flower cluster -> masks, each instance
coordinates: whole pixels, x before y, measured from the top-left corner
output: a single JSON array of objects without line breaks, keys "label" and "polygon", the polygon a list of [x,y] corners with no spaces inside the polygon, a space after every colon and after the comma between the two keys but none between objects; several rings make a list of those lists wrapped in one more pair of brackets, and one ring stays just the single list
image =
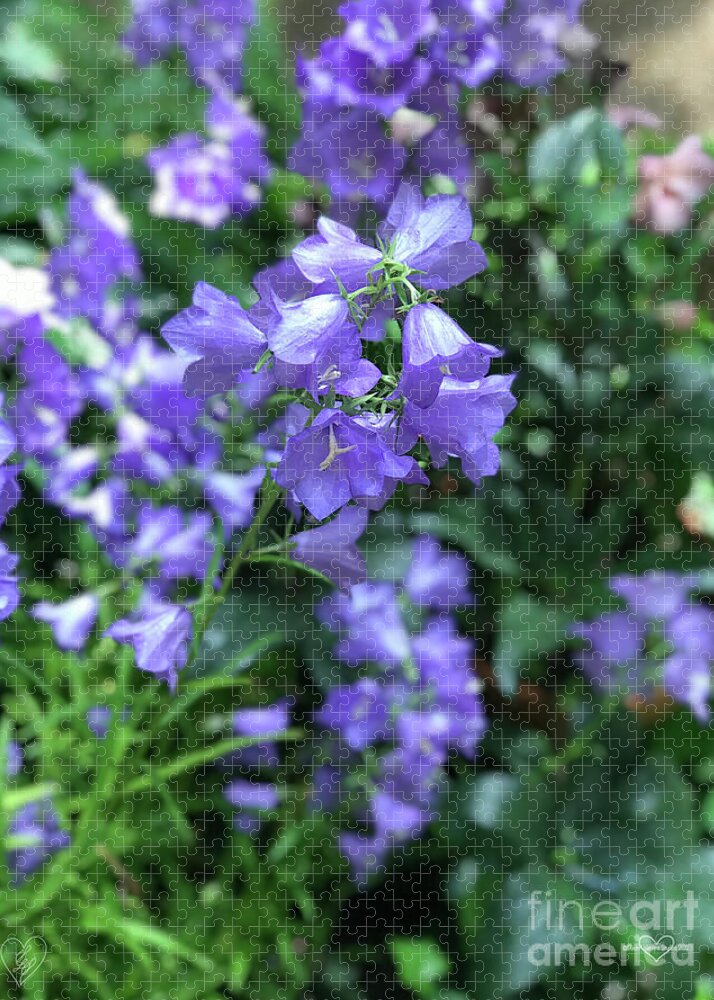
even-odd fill
[{"label": "flower cluster", "polygon": [[[39,868],[55,853],[68,846],[70,842],[69,836],[61,827],[58,817],[50,799],[45,797],[33,799],[20,807],[9,817],[8,828],[10,843],[15,842],[7,862],[13,885],[17,885]],[[10,741],[7,746],[7,758],[5,762],[5,772],[8,778],[16,778],[23,769],[23,752],[17,741]]]},{"label": "flower cluster", "polygon": [[[34,308],[14,289],[2,310],[4,355],[15,364],[18,383],[8,406],[21,454],[32,459],[33,481],[46,501],[91,530],[105,558],[110,588],[125,590],[140,580],[140,597],[131,615],[112,624],[106,635],[134,647],[137,664],[175,687],[194,636],[192,608],[203,592],[212,592],[222,561],[213,519],[219,519],[225,545],[251,524],[260,486],[269,480],[299,521],[304,509],[313,519],[278,545],[280,555],[346,588],[364,578],[364,563],[356,547],[370,510],[379,510],[401,485],[428,484],[426,453],[438,467],[456,458],[475,483],[497,469],[499,452],[493,440],[516,401],[510,391],[513,376],[487,375],[498,349],[472,340],[440,305],[436,295],[484,270],[486,254],[471,238],[471,212],[462,196],[438,195],[425,199],[415,187],[403,184],[374,244],[362,242],[352,230],[324,217],[287,260],[255,277],[257,300],[249,309],[207,284],[196,287],[193,306],[170,320],[162,330],[172,352],[141,331],[134,282],[141,276],[128,222],[112,195],[80,173],[70,197],[68,238],[50,256],[47,272],[24,268],[9,269],[10,286],[38,287]],[[102,594],[76,589],[60,602],[41,601],[31,609],[37,620],[50,625],[59,648],[81,652],[95,628]],[[5,471],[5,513],[18,500],[14,466]],[[10,598],[13,557],[6,555],[7,614],[18,604]],[[243,414],[243,431],[236,443],[233,417]],[[6,458],[15,445],[8,426]],[[89,422],[94,431],[89,438],[79,431]]]},{"label": "flower cluster", "polygon": [[270,165],[264,151],[264,129],[250,114],[246,102],[234,99],[230,93],[217,89],[207,106],[205,120],[207,139],[196,133],[182,133],[149,154],[148,162],[154,176],[155,187],[150,200],[150,210],[155,216],[191,222],[213,230],[232,216],[248,214],[262,199],[262,187],[270,175]]},{"label": "flower cluster", "polygon": [[205,114],[205,136],[192,132],[178,134],[165,145],[150,151],[148,163],[154,177],[154,187],[149,208],[154,215],[193,223],[210,229],[217,228],[233,216],[247,214],[261,201],[263,185],[270,174],[270,165],[264,151],[264,129],[251,115],[248,102],[235,98],[242,90],[242,57],[249,33],[256,20],[254,1],[218,0],[134,0],[133,20],[124,36],[124,43],[141,65],[163,58],[176,49],[183,54],[197,83],[209,91]]},{"label": "flower cluster", "polygon": [[461,196],[436,195],[425,200],[415,187],[403,183],[377,238],[377,246],[362,242],[351,229],[323,217],[316,232],[293,250],[292,261],[276,275],[265,275],[257,284],[260,300],[249,310],[206,285],[197,288],[193,307],[164,326],[164,336],[186,363],[185,386],[198,395],[229,389],[259,369],[296,403],[291,415],[291,427],[273,474],[276,483],[318,520],[324,520],[351,502],[373,510],[381,508],[401,482],[409,484],[428,482],[412,451],[423,440],[436,467],[458,457],[466,474],[476,482],[498,469],[498,450],[492,440],[516,402],[510,391],[513,376],[487,376],[491,359],[500,353],[495,347],[475,342],[435,303],[435,293],[469,279],[487,266],[483,249],[471,239],[472,224],[468,205]]},{"label": "flower cluster", "polygon": [[[452,751],[472,760],[487,725],[473,666],[473,643],[459,634],[452,612],[472,602],[468,564],[461,554],[447,552],[431,536],[420,536],[413,540],[411,561],[401,589],[388,582],[363,582],[326,599],[318,609],[319,620],[338,638],[333,653],[336,661],[359,673],[356,680],[331,684],[313,720],[329,737],[323,751],[324,763],[315,770],[313,797],[317,809],[332,811],[343,801],[350,804],[349,828],[340,834],[340,848],[359,884],[384,863],[391,850],[418,836],[433,817],[447,780],[444,767]],[[421,628],[411,635],[407,624],[415,615]]]},{"label": "flower cluster", "polygon": [[709,700],[712,692],[712,665],[714,661],[714,609],[692,598],[690,592],[697,587],[697,576],[667,572],[651,572],[640,576],[616,576],[611,581],[611,590],[626,603],[626,609],[605,614],[590,623],[579,623],[571,629],[571,636],[584,640],[586,646],[576,654],[576,661],[587,678],[596,686],[614,692],[626,691],[641,695],[650,695],[655,686],[659,686],[676,701],[688,706],[697,718],[706,724],[710,718]]},{"label": "flower cluster", "polygon": [[257,14],[255,0],[133,0],[133,18],[124,35],[124,43],[140,65],[144,66],[170,55],[176,49],[184,56],[193,75],[201,85],[220,83],[236,92],[242,88],[242,59],[249,32],[256,20]]},{"label": "flower cluster", "polygon": [[[248,522],[258,484],[247,490],[243,475],[216,472],[221,453],[221,418],[209,419],[197,401],[186,396],[182,388],[183,366],[176,356],[140,330],[132,290],[121,289],[122,277],[138,277],[138,257],[131,241],[129,225],[111,194],[79,173],[69,201],[69,232],[65,243],[50,254],[47,271],[7,267],[0,317],[4,358],[14,362],[18,385],[8,404],[8,417],[15,431],[3,423],[4,460],[15,448],[33,463],[33,483],[41,489],[43,500],[89,528],[100,544],[111,576],[112,569],[127,582],[135,577],[144,579],[141,604],[151,636],[168,632],[165,646],[172,655],[157,658],[150,637],[137,658],[140,665],[173,681],[182,643],[176,637],[192,630],[188,611],[170,602],[191,579],[203,582],[213,550],[211,514],[204,510],[184,510],[175,504],[151,498],[158,492],[166,497],[186,488],[195,509],[195,498],[213,498],[225,525]],[[101,595],[82,591],[60,602],[42,601],[31,610],[37,619],[50,625],[59,648],[81,651],[96,625]],[[14,466],[2,467],[4,514],[16,503],[19,496]],[[3,568],[7,615],[18,605],[13,579],[14,556],[4,553]],[[133,633],[116,623],[112,635],[129,642]],[[78,437],[77,429],[91,420],[92,439]]]},{"label": "flower cluster", "polygon": [[422,181],[439,173],[463,187],[472,176],[473,164],[457,106],[462,88],[477,88],[497,76],[525,87],[543,86],[568,65],[563,51],[575,29],[581,0],[554,0],[536,5],[525,0],[406,0],[388,7],[365,0],[348,0],[338,8],[345,24],[341,36],[323,41],[316,59],[301,61],[297,73],[304,93],[303,131],[290,159],[293,169],[326,185],[333,196],[333,212],[349,224],[367,200],[381,213],[391,201],[400,178]]},{"label": "flower cluster", "polygon": [[[7,464],[8,460],[16,449],[16,440],[12,429],[4,419],[0,418],[0,527],[3,525],[8,515],[17,505],[20,499],[20,488],[17,477],[19,469],[17,465]],[[19,605],[20,597],[18,582],[15,572],[19,558],[8,549],[4,542],[0,541],[0,622],[12,615]],[[0,395],[0,406],[3,401]]]}]

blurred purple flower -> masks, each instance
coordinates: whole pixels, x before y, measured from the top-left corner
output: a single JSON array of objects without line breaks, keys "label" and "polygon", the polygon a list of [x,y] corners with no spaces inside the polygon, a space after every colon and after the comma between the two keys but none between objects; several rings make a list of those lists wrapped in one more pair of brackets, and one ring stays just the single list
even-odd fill
[{"label": "blurred purple flower", "polygon": [[427,0],[402,0],[390,6],[375,4],[370,0],[348,0],[339,7],[339,13],[346,23],[343,39],[351,48],[369,55],[377,66],[386,67],[405,60],[412,56],[418,44],[437,29],[438,21]]},{"label": "blurred purple flower", "polygon": [[88,592],[59,603],[43,601],[33,606],[31,613],[38,620],[51,626],[54,639],[60,649],[78,651],[83,649],[92,630],[96,624],[99,608],[99,600],[94,593]]},{"label": "blurred purple flower", "polygon": [[163,58],[177,48],[183,50],[192,73],[199,83],[212,86],[222,84],[236,91],[240,90],[242,82],[242,57],[249,30],[255,21],[256,11],[254,0],[190,0],[183,2],[176,0],[132,0],[133,18],[123,37],[123,42],[141,66]]},{"label": "blurred purple flower", "polygon": [[[323,120],[307,106],[304,113],[302,134],[290,156],[290,168],[306,177],[313,183],[322,182],[329,188],[334,200],[358,206],[370,201],[385,207],[393,196],[406,156],[404,148],[386,135],[383,127],[375,120],[358,111],[330,115]],[[334,204],[330,214],[336,214]]]},{"label": "blurred purple flower", "polygon": [[468,563],[465,557],[459,553],[447,551],[436,539],[429,535],[423,535],[415,539],[411,547],[411,562],[405,578],[405,588],[411,601],[421,608],[436,608],[445,611],[473,603],[474,599],[469,587],[470,576]]},{"label": "blurred purple flower", "polygon": [[178,673],[186,664],[192,631],[192,616],[184,606],[166,604],[156,606],[137,621],[122,619],[110,626],[104,634],[120,643],[131,645],[134,649],[137,667],[151,673],[166,681],[171,691],[176,690]]},{"label": "blurred purple flower", "polygon": [[17,555],[11,552],[4,543],[0,541],[0,622],[11,616],[20,604],[19,584],[15,572],[19,560]]},{"label": "blurred purple flower", "polygon": [[247,528],[251,523],[256,497],[265,476],[265,467],[259,466],[249,472],[237,474],[225,472],[212,472],[207,474],[204,483],[206,497],[221,520],[226,538],[230,537],[235,530]]},{"label": "blurred purple flower", "polygon": [[262,823],[267,819],[273,819],[275,810],[281,800],[277,787],[273,784],[241,779],[236,779],[227,785],[225,791],[226,798],[231,805],[238,810],[234,816],[234,825],[236,829],[248,834],[257,833]]},{"label": "blurred purple flower", "polygon": [[334,656],[354,667],[368,661],[388,667],[398,667],[410,654],[409,638],[394,588],[388,583],[365,582],[352,587],[349,593],[335,593],[324,600],[317,610],[317,618],[337,635],[339,641],[334,652]]},{"label": "blurred purple flower", "polygon": [[18,885],[39,868],[54,854],[70,845],[70,835],[62,830],[52,802],[48,798],[26,804],[15,813],[9,823],[9,836],[27,839],[30,843],[9,852],[8,867],[11,873],[13,885]]},{"label": "blurred purple flower", "polygon": [[370,678],[364,678],[352,684],[331,687],[323,704],[317,714],[318,721],[330,729],[353,751],[360,751],[373,744],[386,739],[389,729],[392,701],[384,684]]},{"label": "blurred purple flower", "polygon": [[129,567],[156,564],[159,576],[169,581],[189,576],[199,580],[204,580],[212,555],[214,547],[211,535],[212,520],[209,514],[202,512],[191,512],[187,514],[177,506],[156,507],[147,502],[140,507],[137,524],[137,533],[127,547],[124,561]]},{"label": "blurred purple flower", "polygon": [[63,245],[50,251],[49,270],[56,299],[55,311],[63,318],[81,317],[89,321],[99,332],[117,341],[124,341],[132,337],[139,306],[136,296],[120,295],[124,282],[135,282],[141,279],[139,257],[131,238],[129,221],[121,211],[115,197],[99,183],[91,181],[79,170],[74,173],[74,181],[68,204],[68,237]]},{"label": "blurred purple flower", "polygon": [[387,117],[405,104],[413,93],[426,82],[430,73],[428,61],[416,56],[385,66],[379,64],[373,54],[352,47],[345,38],[332,38],[323,42],[315,59],[298,61],[298,82],[314,103],[326,109],[356,106]]},{"label": "blurred purple flower", "polygon": [[167,145],[152,151],[147,158],[155,179],[155,185],[150,202],[151,213],[160,218],[171,218],[193,223],[212,229],[221,225],[233,215],[247,213],[261,200],[261,192],[257,179],[263,168],[263,155],[258,144],[252,152],[239,145],[234,148],[219,142],[206,142],[197,134],[187,133],[175,137]]}]

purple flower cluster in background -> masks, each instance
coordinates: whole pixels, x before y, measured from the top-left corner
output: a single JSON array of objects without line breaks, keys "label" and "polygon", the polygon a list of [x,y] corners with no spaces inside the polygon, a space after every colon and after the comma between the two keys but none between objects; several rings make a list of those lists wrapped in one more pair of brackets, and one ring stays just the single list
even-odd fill
[{"label": "purple flower cluster in background", "polygon": [[387,6],[364,0],[349,0],[338,8],[345,24],[341,36],[324,40],[316,57],[299,62],[298,81],[304,94],[303,129],[290,161],[292,169],[327,186],[333,198],[332,213],[346,224],[356,222],[365,203],[370,203],[380,215],[387,209],[401,178],[420,182],[442,174],[463,188],[472,177],[473,157],[464,137],[457,104],[463,88],[478,88],[495,77],[527,87],[543,86],[568,65],[564,51],[575,29],[582,0],[555,0],[537,5],[523,0],[406,0]]},{"label": "purple flower cluster in background", "polygon": [[[329,684],[313,716],[313,726],[324,732],[328,741],[319,743],[324,761],[314,768],[311,798],[314,807],[328,812],[350,802],[351,820],[339,839],[340,850],[349,863],[355,880],[361,884],[384,863],[392,850],[418,836],[436,813],[438,799],[448,780],[444,769],[451,752],[473,760],[487,725],[473,665],[473,643],[459,634],[453,612],[473,602],[469,565],[463,555],[445,550],[433,537],[426,535],[413,539],[409,564],[402,586],[365,579],[364,565],[357,582],[325,599],[317,610],[318,619],[336,636],[333,657],[358,677]],[[238,710],[232,721],[236,737],[261,738],[262,742],[235,753],[223,768],[241,771],[226,787],[226,798],[234,810],[234,827],[243,833],[256,834],[263,823],[274,817],[281,798],[274,777],[281,758],[275,738],[289,729],[292,704],[286,698],[272,705]],[[416,616],[421,625],[414,635],[406,622]],[[330,525],[343,521],[343,512]]]},{"label": "purple flower cluster in background", "polygon": [[[70,841],[69,835],[62,829],[55,808],[49,798],[35,798],[22,806],[9,817],[8,832],[11,841],[16,841],[17,846],[11,848],[7,862],[12,884],[16,886],[44,864],[51,856],[69,845]],[[7,746],[7,755],[5,763],[5,771],[8,778],[15,778],[21,773],[23,766],[23,753],[17,742],[11,740]]]},{"label": "purple flower cluster in background", "polygon": [[[13,430],[4,419],[0,418],[0,527],[3,525],[8,515],[19,503],[21,494],[17,476],[19,470],[17,465],[7,464],[8,460],[16,450],[17,444]],[[20,603],[20,595],[16,571],[18,557],[8,549],[4,542],[0,541],[0,622],[12,615]],[[5,402],[0,395],[0,406]]]},{"label": "purple flower cluster in background", "polygon": [[145,66],[153,61],[165,58],[177,50],[183,55],[193,76],[202,86],[220,83],[236,92],[242,89],[242,60],[250,29],[256,23],[257,11],[254,0],[133,0],[133,17],[124,35],[124,43],[140,65]]},{"label": "purple flower cluster in background", "polygon": [[180,133],[166,145],[153,150],[147,158],[154,177],[154,187],[149,206],[153,215],[191,222],[210,229],[217,228],[231,217],[247,214],[262,200],[262,187],[270,175],[270,164],[264,152],[264,129],[250,114],[245,102],[236,100],[228,93],[217,91],[209,103],[206,112],[206,138],[194,133]]},{"label": "purple flower cluster in background", "polygon": [[[473,602],[468,563],[462,555],[445,551],[430,535],[415,538],[403,588],[390,583],[366,581],[327,598],[318,609],[319,620],[338,638],[333,653],[336,660],[357,673],[356,680],[329,684],[314,722],[329,735],[324,765],[316,770],[313,791],[315,807],[330,811],[342,801],[352,803],[350,826],[340,834],[340,847],[359,885],[384,864],[391,850],[419,836],[436,813],[438,799],[448,781],[444,767],[452,751],[473,760],[487,724],[474,667],[474,643],[460,635],[451,612]],[[416,613],[421,621],[420,631],[412,635],[406,622]]]},{"label": "purple flower cluster in background", "polygon": [[154,187],[149,206],[153,215],[193,223],[209,229],[217,228],[232,217],[245,215],[262,201],[262,187],[270,175],[270,165],[264,151],[264,129],[250,113],[249,102],[235,98],[242,90],[242,61],[250,30],[258,14],[252,0],[134,0],[133,19],[124,36],[124,43],[141,66],[165,57],[177,50],[182,53],[196,82],[210,92],[205,115],[205,136],[192,132],[178,134],[165,145],[150,152],[147,159],[154,178]]},{"label": "purple flower cluster in background", "polygon": [[612,692],[626,692],[647,695],[658,685],[676,701],[688,707],[702,723],[709,722],[714,656],[714,609],[692,598],[691,591],[697,587],[697,576],[667,572],[649,572],[639,577],[622,575],[613,578],[610,585],[613,592],[626,603],[625,610],[607,613],[589,623],[579,623],[571,629],[571,636],[584,640],[586,646],[576,654],[576,661],[587,678],[596,686]]}]

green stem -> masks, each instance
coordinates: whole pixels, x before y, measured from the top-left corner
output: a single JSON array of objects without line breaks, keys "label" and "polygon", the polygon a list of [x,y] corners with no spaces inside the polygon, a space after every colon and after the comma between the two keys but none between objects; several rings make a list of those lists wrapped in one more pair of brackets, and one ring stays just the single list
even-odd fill
[{"label": "green stem", "polygon": [[[201,598],[194,614],[194,632],[190,660],[191,665],[195,660],[200,650],[201,643],[219,608],[224,601],[240,568],[249,558],[256,544],[261,529],[281,492],[268,469],[261,487],[262,501],[251,525],[225,571],[218,592],[209,589]],[[212,587],[212,573],[207,582],[209,588]]]},{"label": "green stem", "polygon": [[[220,603],[224,600],[228,593],[235,577],[242,564],[247,561],[251,553],[255,548],[260,531],[280,495],[280,489],[275,482],[270,471],[267,471],[261,487],[262,498],[260,506],[252,523],[224,574],[221,586],[217,596]],[[213,612],[208,618],[207,627],[217,608],[214,605]]]},{"label": "green stem", "polygon": [[280,566],[304,573],[317,579],[333,587],[334,583],[326,576],[318,570],[298,561],[292,559],[284,555],[263,553],[255,553],[249,557],[249,561]]}]

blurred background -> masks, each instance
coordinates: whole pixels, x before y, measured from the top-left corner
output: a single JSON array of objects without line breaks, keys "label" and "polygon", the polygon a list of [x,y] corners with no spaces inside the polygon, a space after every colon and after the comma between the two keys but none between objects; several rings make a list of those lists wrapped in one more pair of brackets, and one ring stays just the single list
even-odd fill
[{"label": "blurred background", "polygon": [[[714,126],[714,0],[695,3],[690,0],[592,0],[585,5],[585,21],[591,31],[603,40],[612,59],[629,65],[628,77],[618,87],[619,93],[658,112],[667,129],[682,134],[707,131]],[[334,13],[340,1],[318,2],[314,0],[287,0],[275,8],[287,37],[294,43],[307,38],[318,40],[325,34],[336,33],[337,23]]]}]

